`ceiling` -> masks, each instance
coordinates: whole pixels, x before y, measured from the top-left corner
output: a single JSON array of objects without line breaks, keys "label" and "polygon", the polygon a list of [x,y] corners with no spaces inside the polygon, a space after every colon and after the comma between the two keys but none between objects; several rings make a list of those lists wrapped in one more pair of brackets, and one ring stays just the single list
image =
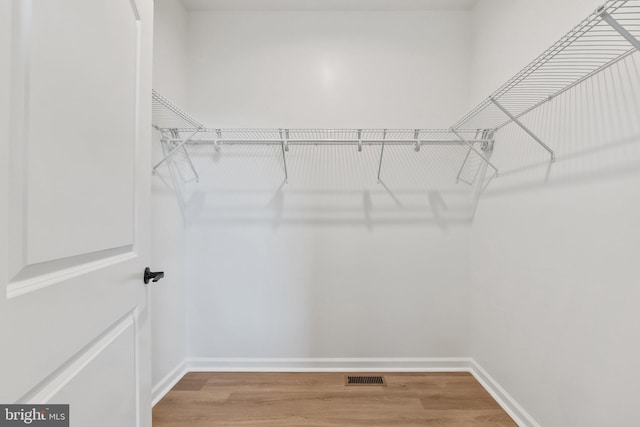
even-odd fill
[{"label": "ceiling", "polygon": [[208,10],[361,10],[365,11],[370,10],[468,10],[474,7],[477,0],[181,0],[189,11]]}]

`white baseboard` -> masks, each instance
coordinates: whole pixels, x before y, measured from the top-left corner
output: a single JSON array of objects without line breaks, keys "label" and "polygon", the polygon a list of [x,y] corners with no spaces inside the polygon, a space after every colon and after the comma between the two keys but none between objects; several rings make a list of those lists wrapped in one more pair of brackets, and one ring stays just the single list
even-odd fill
[{"label": "white baseboard", "polygon": [[536,422],[534,418],[512,397],[508,394],[504,388],[479,365],[476,361],[472,359],[472,365],[470,372],[514,421],[520,427],[540,427],[540,424]]},{"label": "white baseboard", "polygon": [[190,372],[470,372],[477,380],[520,427],[541,427],[529,413],[514,399],[472,358],[189,358],[180,364],[162,379],[152,390],[153,405],[160,401],[183,376]]},{"label": "white baseboard", "polygon": [[152,388],[152,406],[155,406],[180,380],[185,375],[189,372],[187,362],[186,360],[180,363],[163,378],[155,385]]},{"label": "white baseboard", "polygon": [[212,372],[352,372],[382,371],[393,372],[440,372],[469,371],[473,360],[469,358],[192,358],[187,361],[189,371]]}]

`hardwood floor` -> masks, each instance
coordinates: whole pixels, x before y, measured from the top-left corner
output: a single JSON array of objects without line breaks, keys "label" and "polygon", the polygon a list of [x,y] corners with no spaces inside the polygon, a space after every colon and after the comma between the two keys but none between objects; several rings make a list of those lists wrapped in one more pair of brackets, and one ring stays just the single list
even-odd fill
[{"label": "hardwood floor", "polygon": [[345,386],[344,373],[189,373],[153,408],[153,427],[247,426],[447,426],[510,427],[517,426],[470,373],[383,373],[387,386]]}]

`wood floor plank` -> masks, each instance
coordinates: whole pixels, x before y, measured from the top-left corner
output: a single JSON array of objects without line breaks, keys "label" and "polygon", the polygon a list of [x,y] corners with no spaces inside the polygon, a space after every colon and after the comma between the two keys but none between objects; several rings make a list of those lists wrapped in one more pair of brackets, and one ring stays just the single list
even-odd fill
[{"label": "wood floor plank", "polygon": [[469,373],[383,373],[388,386],[351,387],[344,384],[344,373],[188,373],[153,409],[153,427],[256,426],[411,426],[512,427],[516,425],[475,379]]},{"label": "wood floor plank", "polygon": [[178,382],[173,388],[173,390],[192,391],[200,391],[206,385],[207,381],[206,379],[199,379],[195,378],[195,379],[185,377]]},{"label": "wood floor plank", "polygon": [[435,389],[427,389],[419,392],[420,399],[423,405],[424,409],[429,410],[484,409],[500,409],[500,407],[494,399],[490,396],[488,392],[481,387],[472,387],[457,385],[448,385],[448,386]]}]

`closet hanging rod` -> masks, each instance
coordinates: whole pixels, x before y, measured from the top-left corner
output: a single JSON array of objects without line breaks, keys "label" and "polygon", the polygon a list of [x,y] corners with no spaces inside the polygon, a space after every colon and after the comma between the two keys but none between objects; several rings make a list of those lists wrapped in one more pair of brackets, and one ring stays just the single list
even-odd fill
[{"label": "closet hanging rod", "polygon": [[[188,145],[206,145],[210,144],[231,145],[280,145],[287,142],[290,145],[303,146],[307,145],[352,146],[357,146],[360,144],[370,146],[392,145],[405,146],[413,146],[417,143],[423,146],[434,145],[465,145],[463,142],[450,140],[377,140],[343,140],[339,139],[331,140],[322,140],[318,139],[304,140],[222,140],[202,139],[200,140],[192,140],[188,141]],[[473,139],[468,142],[475,143],[480,143],[491,142],[490,140],[482,139]],[[184,141],[181,139],[170,139],[166,141],[172,143]]]},{"label": "closet hanging rod", "polygon": [[[186,144],[190,145],[207,144],[214,144],[218,148],[223,145],[285,145],[285,149],[292,145],[356,145],[360,148],[364,145],[373,146],[386,145],[410,145],[414,146],[439,145],[463,145],[456,133],[449,129],[301,129],[287,129],[279,128],[263,129],[221,128],[217,129],[207,128],[200,129],[188,128],[171,128],[163,130],[162,141],[172,144]],[[460,130],[465,134],[468,141],[480,144],[492,142],[490,138],[478,138],[479,130]],[[185,134],[190,136],[186,142],[184,138]]]}]

